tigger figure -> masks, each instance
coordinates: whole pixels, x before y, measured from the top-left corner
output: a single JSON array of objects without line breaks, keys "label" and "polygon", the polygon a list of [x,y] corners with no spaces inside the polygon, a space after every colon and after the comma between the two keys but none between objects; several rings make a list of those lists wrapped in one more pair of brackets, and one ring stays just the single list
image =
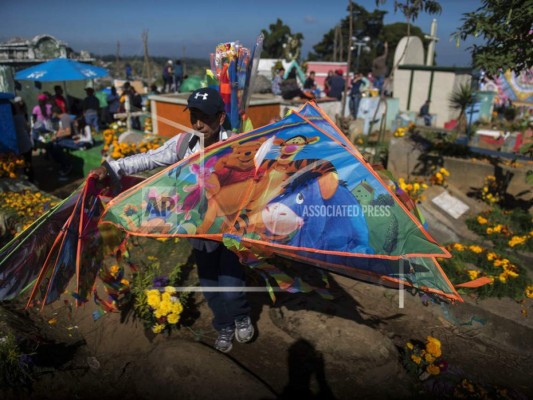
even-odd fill
[{"label": "tigger figure", "polygon": [[256,182],[249,198],[234,226],[237,232],[241,234],[253,230],[257,224],[261,225],[261,219],[260,215],[265,206],[273,199],[280,195],[296,173],[313,172],[324,192],[334,193],[338,185],[338,175],[336,169],[329,161],[320,159],[301,159],[295,160],[296,155],[302,151],[306,145],[314,144],[320,139],[318,136],[308,137],[297,135],[286,140],[276,139],[273,143],[280,146],[280,156],[276,159],[269,159],[262,162],[255,177]]}]

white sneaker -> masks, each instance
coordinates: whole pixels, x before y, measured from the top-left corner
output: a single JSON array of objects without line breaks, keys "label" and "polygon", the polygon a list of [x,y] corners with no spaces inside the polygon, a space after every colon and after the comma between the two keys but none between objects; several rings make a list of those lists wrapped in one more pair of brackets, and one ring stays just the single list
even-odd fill
[{"label": "white sneaker", "polygon": [[235,320],[235,336],[236,340],[240,343],[244,343],[248,342],[253,338],[255,331],[254,327],[249,316],[246,316]]}]

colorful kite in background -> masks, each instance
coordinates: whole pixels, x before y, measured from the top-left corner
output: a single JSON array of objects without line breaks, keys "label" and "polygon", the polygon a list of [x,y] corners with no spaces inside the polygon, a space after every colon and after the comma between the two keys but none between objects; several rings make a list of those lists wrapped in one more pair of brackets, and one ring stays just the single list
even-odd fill
[{"label": "colorful kite in background", "polygon": [[262,49],[263,35],[260,34],[251,52],[248,48],[242,46],[239,41],[234,42],[220,43],[210,57],[211,65],[211,70],[208,76],[209,86],[213,86],[218,85],[220,92],[225,104],[225,110],[231,125],[231,129],[235,132],[242,132],[246,117],[246,111],[258,66],[260,53]]}]

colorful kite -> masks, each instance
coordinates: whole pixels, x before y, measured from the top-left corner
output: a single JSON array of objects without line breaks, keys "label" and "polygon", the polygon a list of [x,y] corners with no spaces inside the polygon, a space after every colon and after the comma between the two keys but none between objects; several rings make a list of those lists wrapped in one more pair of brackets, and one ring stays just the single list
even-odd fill
[{"label": "colorful kite", "polygon": [[[101,266],[104,254],[101,233],[97,225],[106,203],[111,198],[110,181],[99,185],[91,175],[83,185],[70,196],[41,217],[23,232],[0,250],[0,301],[12,299],[31,288],[28,305],[37,304],[43,306],[57,300],[66,289],[72,277],[76,275],[76,289],[72,293],[78,304],[85,302],[92,293],[96,276]],[[140,182],[143,178],[125,177],[120,181],[121,187],[128,188]]]},{"label": "colorful kite", "polygon": [[426,231],[421,223],[406,207],[365,160],[353,145],[315,105],[310,103],[278,122],[216,144],[166,169],[111,200],[100,222],[113,224],[133,235],[160,237],[199,237],[223,242],[240,255],[244,263],[253,264],[277,255],[364,280],[392,286],[406,285],[453,300],[461,299],[434,258],[451,256]]},{"label": "colorful kite", "polygon": [[233,132],[241,132],[243,129],[243,123],[246,119],[246,112],[258,66],[263,42],[263,35],[261,34],[257,39],[251,52],[248,48],[242,46],[239,41],[234,42],[220,43],[216,48],[215,53],[211,53],[211,70],[208,75],[214,77],[218,80],[219,90],[225,104],[225,110]]}]

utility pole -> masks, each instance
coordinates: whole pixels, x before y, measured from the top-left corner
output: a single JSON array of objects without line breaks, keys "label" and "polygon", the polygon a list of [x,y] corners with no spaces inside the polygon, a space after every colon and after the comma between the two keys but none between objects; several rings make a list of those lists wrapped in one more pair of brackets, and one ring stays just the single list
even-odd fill
[{"label": "utility pole", "polygon": [[342,62],[343,58],[343,49],[344,51],[343,43],[343,39],[341,23],[335,27],[334,34],[333,55],[333,62]]},{"label": "utility pole", "polygon": [[344,118],[347,94],[348,94],[348,88],[350,81],[350,70],[352,47],[352,43],[353,21],[352,4],[352,0],[349,0],[349,29],[348,42],[347,65],[347,75],[345,80],[345,84],[344,95],[342,100],[341,109],[341,118]]},{"label": "utility pole", "polygon": [[115,75],[118,79],[120,72],[120,66],[119,68],[120,60],[120,41],[117,41],[116,53],[115,62]]},{"label": "utility pole", "polygon": [[182,48],[182,61],[183,77],[185,77],[187,75],[186,70],[185,56],[186,52],[186,45],[183,45]]},{"label": "utility pole", "polygon": [[149,55],[148,50],[148,30],[144,30],[141,35],[143,43],[144,49],[144,59],[142,73],[143,79],[145,79],[147,85],[150,85],[152,81],[151,68]]}]

